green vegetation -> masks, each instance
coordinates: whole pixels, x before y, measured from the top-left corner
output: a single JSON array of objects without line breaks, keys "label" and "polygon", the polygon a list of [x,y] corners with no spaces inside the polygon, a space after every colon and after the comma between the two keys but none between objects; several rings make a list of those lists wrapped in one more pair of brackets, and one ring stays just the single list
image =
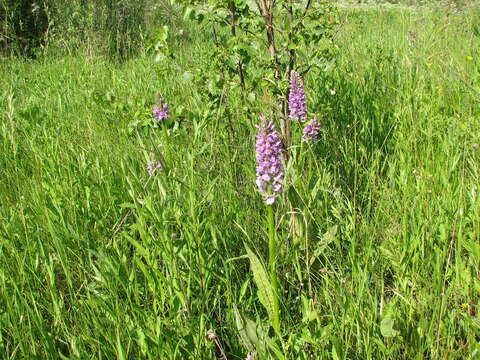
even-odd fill
[{"label": "green vegetation", "polygon": [[[318,115],[322,125],[319,143],[298,146],[299,124],[294,122],[294,138],[285,183],[285,193],[275,202],[276,262],[279,288],[281,340],[270,327],[269,314],[260,300],[251,269],[268,256],[267,210],[255,186],[255,127],[272,94],[259,92],[244,103],[238,89],[211,95],[213,73],[207,71],[203,85],[185,69],[211,69],[208,51],[215,41],[209,28],[179,21],[170,31],[171,47],[180,65],[176,68],[154,60],[153,55],[139,47],[128,56],[106,57],[102,47],[74,46],[72,51],[64,51],[55,37],[34,60],[15,57],[0,58],[0,358],[83,359],[95,358],[120,359],[243,359],[255,351],[265,357],[296,359],[480,359],[480,128],[480,11],[478,7],[429,6],[420,8],[340,6],[333,64],[309,73],[304,80],[309,111]],[[157,92],[170,103],[171,118],[160,126],[152,126],[152,110]],[[150,177],[145,168],[153,152],[165,168]],[[145,33],[154,38],[156,33],[152,28]]]},{"label": "green vegetation", "polygon": [[86,54],[92,54],[104,56],[117,60],[124,60],[139,54],[145,47],[145,40],[150,35],[150,31],[161,25],[178,23],[181,17],[169,0],[40,0],[0,0],[0,54],[20,54],[34,57],[47,48],[50,55],[54,53],[58,55],[81,51]]}]

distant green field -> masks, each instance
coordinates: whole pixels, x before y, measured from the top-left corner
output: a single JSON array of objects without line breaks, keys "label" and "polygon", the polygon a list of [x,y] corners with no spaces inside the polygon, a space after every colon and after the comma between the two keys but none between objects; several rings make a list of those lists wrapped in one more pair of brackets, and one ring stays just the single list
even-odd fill
[{"label": "distant green field", "polygon": [[[251,350],[245,345],[234,314],[234,306],[251,320],[259,334],[268,330],[268,317],[259,300],[243,243],[255,249],[261,258],[267,259],[265,208],[255,186],[255,136],[258,113],[241,107],[232,93],[225,106],[214,107],[181,71],[171,71],[145,54],[119,64],[93,54],[75,54],[63,57],[46,54],[35,59],[1,58],[0,68],[0,357],[6,359],[215,359],[245,359]],[[335,65],[322,72],[312,72],[305,80],[308,108],[321,115],[321,141],[305,150],[307,167],[288,170],[285,182],[288,194],[294,193],[301,206],[292,210],[283,196],[275,207],[279,243],[277,265],[281,288],[280,309],[283,338],[282,351],[287,359],[480,359],[480,7],[341,6]],[[184,63],[208,61],[203,50],[212,45],[210,37],[189,24],[187,38],[177,48]],[[168,129],[147,127],[157,92],[169,101],[174,124]],[[164,162],[164,170],[149,178],[146,167],[153,154]],[[262,94],[258,94],[258,110],[262,107]]]}]

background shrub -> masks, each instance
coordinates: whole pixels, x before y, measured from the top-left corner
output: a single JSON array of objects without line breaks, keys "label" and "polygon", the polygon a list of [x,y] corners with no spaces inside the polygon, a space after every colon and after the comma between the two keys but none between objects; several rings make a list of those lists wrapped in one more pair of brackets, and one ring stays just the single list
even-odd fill
[{"label": "background shrub", "polygon": [[170,23],[174,20],[179,20],[178,12],[168,1],[140,0],[72,0],[68,1],[58,0],[0,0],[0,40],[2,52],[6,54],[18,53],[28,56],[33,56],[38,49],[47,47],[51,50],[63,54],[82,50],[89,54],[98,54],[107,56],[113,59],[125,60],[142,50],[149,30],[160,24]]},{"label": "background shrub", "polygon": [[44,7],[37,4],[37,2],[30,0],[0,0],[0,41],[2,53],[8,50],[13,51],[19,50],[31,56],[34,49],[41,44],[45,33],[48,27],[48,18]]}]

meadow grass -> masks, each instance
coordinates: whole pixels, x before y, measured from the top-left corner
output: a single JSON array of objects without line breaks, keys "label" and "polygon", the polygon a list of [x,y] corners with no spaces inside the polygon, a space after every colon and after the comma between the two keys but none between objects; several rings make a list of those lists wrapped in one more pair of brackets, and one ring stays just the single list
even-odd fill
[{"label": "meadow grass", "polygon": [[[32,61],[13,58],[0,59],[0,205],[0,355],[4,358],[67,359],[110,358],[187,359],[244,359],[249,351],[236,324],[235,309],[252,319],[259,335],[268,331],[268,320],[250,273],[244,243],[267,259],[266,211],[255,188],[254,125],[259,119],[247,109],[234,107],[240,102],[232,95],[225,106],[212,106],[191,82],[144,55],[120,64],[98,57],[45,57]],[[416,9],[372,7],[341,9],[342,25],[336,36],[336,65],[322,72],[314,72],[304,80],[309,109],[321,115],[322,131],[320,143],[305,148],[306,167],[287,169],[286,194],[276,205],[278,279],[281,287],[280,308],[284,357],[291,359],[480,359],[480,204],[478,180],[480,176],[480,41],[480,19],[475,6],[465,11],[435,7]],[[157,91],[169,101],[177,125],[165,131],[147,126]],[[181,47],[184,64],[206,61],[201,50],[212,44],[206,34],[196,33]],[[166,168],[150,178],[145,168],[153,151]],[[206,336],[211,328],[217,337]]]}]

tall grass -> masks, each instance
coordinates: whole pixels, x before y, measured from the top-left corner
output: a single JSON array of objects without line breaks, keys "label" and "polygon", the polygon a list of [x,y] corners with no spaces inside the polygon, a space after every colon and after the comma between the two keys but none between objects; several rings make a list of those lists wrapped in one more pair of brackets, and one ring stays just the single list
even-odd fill
[{"label": "tall grass", "polygon": [[67,54],[86,54],[92,56],[105,56],[111,59],[123,61],[142,52],[152,29],[161,25],[170,24],[180,21],[178,9],[168,1],[140,0],[72,0],[68,1],[58,0],[35,1],[31,0],[0,0],[0,37],[4,53],[32,56],[47,52],[51,56],[56,53],[61,56]]},{"label": "tall grass", "polygon": [[[5,358],[95,358],[216,359],[223,351],[229,359],[244,359],[250,350],[242,341],[242,330],[237,328],[234,308],[252,320],[261,344],[268,325],[267,316],[257,297],[245,253],[244,243],[267,259],[268,235],[264,230],[265,208],[255,191],[254,126],[258,119],[240,107],[238,98],[228,97],[228,106],[213,107],[188,80],[144,56],[115,64],[102,57],[67,56],[60,58],[42,57],[33,62],[13,58],[1,60],[0,73],[0,200],[0,354]],[[440,10],[373,9],[343,10],[344,24],[336,39],[338,46],[337,63],[331,70],[313,74],[304,81],[310,110],[323,114],[321,142],[305,149],[305,168],[287,170],[287,201],[279,200],[276,208],[277,266],[285,355],[293,359],[475,359],[479,357],[480,234],[478,183],[480,168],[479,97],[480,51],[475,13]],[[175,122],[165,131],[146,127],[157,91],[169,101]],[[192,44],[182,47],[185,63],[211,59],[190,56],[211,45],[207,36],[197,36]],[[145,167],[152,151],[165,160],[165,170],[150,178]],[[216,338],[206,335],[211,328]]]}]

